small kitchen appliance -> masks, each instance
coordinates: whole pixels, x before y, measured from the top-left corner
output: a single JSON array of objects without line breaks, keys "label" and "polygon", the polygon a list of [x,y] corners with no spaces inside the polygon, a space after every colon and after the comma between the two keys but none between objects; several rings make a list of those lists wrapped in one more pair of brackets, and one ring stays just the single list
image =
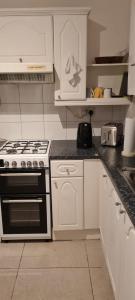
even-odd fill
[{"label": "small kitchen appliance", "polygon": [[91,123],[83,122],[84,123],[79,123],[78,127],[77,136],[77,147],[80,148],[88,148],[92,147],[92,130]]},{"label": "small kitchen appliance", "polygon": [[21,239],[51,239],[51,211],[50,188],[49,161],[49,152],[50,142],[44,140],[32,141],[34,140],[26,141],[7,141],[0,149],[0,194],[1,198],[0,205],[0,215],[2,219],[0,221],[0,234],[2,240]]},{"label": "small kitchen appliance", "polygon": [[107,123],[103,125],[105,126],[102,126],[101,131],[101,145],[111,146],[115,146],[114,147],[118,145],[122,144],[123,140],[123,124],[121,123],[117,123],[113,122],[111,123]]}]

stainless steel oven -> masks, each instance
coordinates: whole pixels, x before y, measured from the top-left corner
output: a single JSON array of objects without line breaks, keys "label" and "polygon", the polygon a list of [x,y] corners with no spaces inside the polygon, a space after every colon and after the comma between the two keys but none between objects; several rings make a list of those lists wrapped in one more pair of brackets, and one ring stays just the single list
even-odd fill
[{"label": "stainless steel oven", "polygon": [[0,170],[0,183],[1,205],[2,219],[3,235],[2,239],[17,238],[40,238],[51,239],[51,226],[50,199],[49,176],[49,171],[48,167],[43,169],[31,169],[27,170],[17,169],[8,169]]}]

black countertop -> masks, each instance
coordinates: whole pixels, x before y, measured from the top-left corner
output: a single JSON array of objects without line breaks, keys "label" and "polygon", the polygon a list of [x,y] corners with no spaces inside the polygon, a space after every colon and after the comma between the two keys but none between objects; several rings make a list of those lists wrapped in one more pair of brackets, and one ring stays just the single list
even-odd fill
[{"label": "black countertop", "polygon": [[134,226],[135,226],[135,195],[121,174],[120,174],[118,169],[122,169],[124,167],[135,167],[135,158],[126,158],[121,155],[122,147],[106,147],[100,145],[100,137],[94,137],[93,140],[93,147],[87,150],[83,149],[78,149],[76,146],[76,141],[64,140],[52,141],[50,151],[50,159],[95,159],[100,158],[103,162],[115,187],[120,198]]}]

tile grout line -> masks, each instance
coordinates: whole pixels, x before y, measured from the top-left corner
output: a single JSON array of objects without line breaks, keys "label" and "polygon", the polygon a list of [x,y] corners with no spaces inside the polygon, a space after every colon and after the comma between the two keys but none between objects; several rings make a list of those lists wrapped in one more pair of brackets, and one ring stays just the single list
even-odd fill
[{"label": "tile grout line", "polygon": [[22,249],[22,252],[20,258],[19,265],[18,266],[16,275],[15,280],[13,287],[11,298],[11,300],[13,299],[13,296],[15,288],[18,275],[19,271],[22,258],[24,250],[25,244],[25,242]]},{"label": "tile grout line", "polygon": [[88,267],[89,277],[90,283],[92,294],[93,300],[95,299],[94,294],[92,282],[90,270],[89,262],[87,250],[86,241],[84,241],[84,245],[87,259]]}]

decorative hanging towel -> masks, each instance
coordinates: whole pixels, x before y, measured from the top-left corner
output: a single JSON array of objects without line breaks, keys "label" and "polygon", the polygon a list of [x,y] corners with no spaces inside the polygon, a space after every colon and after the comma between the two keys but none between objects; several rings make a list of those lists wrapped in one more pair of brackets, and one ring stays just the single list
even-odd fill
[{"label": "decorative hanging towel", "polygon": [[79,75],[82,70],[80,66],[75,60],[74,56],[72,55],[68,58],[65,69],[65,73],[66,73],[68,77],[68,81],[69,83],[72,87],[76,87],[79,83],[81,78],[80,77]]}]

